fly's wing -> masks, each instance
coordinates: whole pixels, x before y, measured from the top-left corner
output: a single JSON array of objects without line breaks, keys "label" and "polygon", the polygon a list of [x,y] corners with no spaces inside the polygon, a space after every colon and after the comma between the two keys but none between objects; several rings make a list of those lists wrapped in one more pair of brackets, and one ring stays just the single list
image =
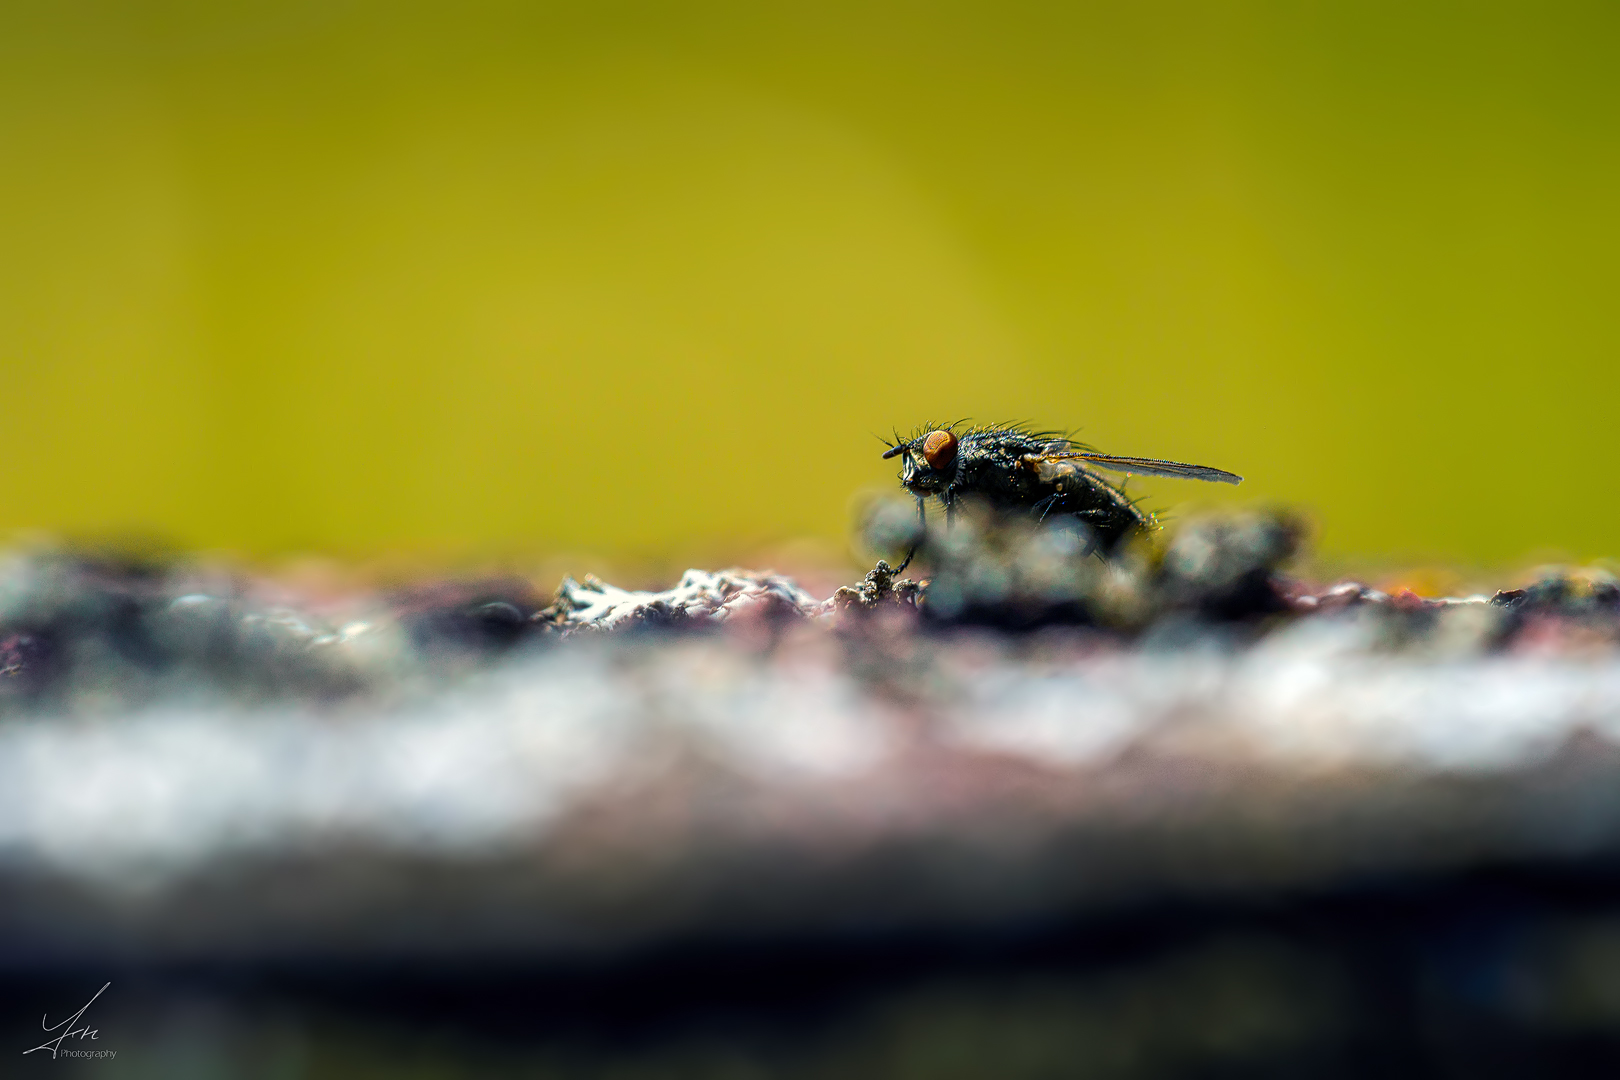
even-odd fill
[{"label": "fly's wing", "polygon": [[1242,477],[1230,472],[1210,467],[1156,459],[1108,455],[1086,451],[1073,451],[1052,456],[1063,459],[1080,460],[1109,470],[1139,475],[1148,475],[1226,483],[1235,485],[1241,483]]}]

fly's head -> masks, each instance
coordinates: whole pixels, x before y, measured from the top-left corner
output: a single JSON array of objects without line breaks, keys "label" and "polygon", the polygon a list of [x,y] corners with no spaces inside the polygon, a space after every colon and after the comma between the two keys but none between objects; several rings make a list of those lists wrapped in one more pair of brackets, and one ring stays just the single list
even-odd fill
[{"label": "fly's head", "polygon": [[954,481],[958,472],[959,440],[949,426],[927,430],[906,441],[898,442],[882,455],[886,459],[898,456],[902,457],[903,465],[899,478],[906,490],[919,498],[943,493]]}]

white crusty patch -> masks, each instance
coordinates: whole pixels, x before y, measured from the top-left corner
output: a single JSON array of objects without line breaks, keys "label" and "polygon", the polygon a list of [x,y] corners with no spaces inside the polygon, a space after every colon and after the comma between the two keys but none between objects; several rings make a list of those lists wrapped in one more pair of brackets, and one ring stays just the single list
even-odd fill
[{"label": "white crusty patch", "polygon": [[738,570],[712,571],[689,569],[674,587],[656,592],[624,590],[588,575],[583,583],[567,577],[558,592],[568,609],[561,624],[568,630],[586,628],[609,630],[656,612],[702,621],[721,622],[765,603],[784,603],[803,616],[821,615],[826,606],[790,579],[779,575]]}]

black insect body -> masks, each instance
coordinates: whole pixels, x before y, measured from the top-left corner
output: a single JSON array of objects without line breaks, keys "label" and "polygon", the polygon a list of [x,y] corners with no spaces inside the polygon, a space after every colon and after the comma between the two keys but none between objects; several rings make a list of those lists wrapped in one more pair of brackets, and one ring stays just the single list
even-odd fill
[{"label": "black insect body", "polygon": [[1164,460],[1103,455],[1056,433],[1030,431],[1018,426],[988,425],[967,428],[959,433],[954,425],[926,426],[911,438],[893,443],[883,457],[903,456],[902,485],[917,498],[920,515],[927,497],[937,497],[950,519],[957,502],[965,498],[977,498],[1002,511],[1028,511],[1044,519],[1065,514],[1087,525],[1096,551],[1108,555],[1129,535],[1154,527],[1153,517],[1140,509],[1118,486],[1094,472],[1098,468],[1128,474],[1163,476],[1238,484],[1242,477],[1219,469]]}]

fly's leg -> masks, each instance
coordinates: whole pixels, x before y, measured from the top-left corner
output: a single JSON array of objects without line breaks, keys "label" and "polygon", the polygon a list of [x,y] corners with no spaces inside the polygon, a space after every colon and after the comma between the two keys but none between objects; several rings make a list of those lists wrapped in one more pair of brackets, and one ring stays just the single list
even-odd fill
[{"label": "fly's leg", "polygon": [[[920,497],[916,502],[918,513],[918,529],[919,537],[926,537],[926,520],[925,503]],[[917,552],[922,541],[920,539],[911,546],[906,556],[899,566],[894,569],[893,573],[897,575],[907,568]]]},{"label": "fly's leg", "polygon": [[[920,497],[917,501],[919,526],[919,532],[926,538],[926,520],[925,503]],[[893,572],[897,574],[906,569],[919,549],[921,540],[910,548],[906,557]],[[943,500],[947,527],[954,523],[955,513],[954,505],[950,502]]]}]

